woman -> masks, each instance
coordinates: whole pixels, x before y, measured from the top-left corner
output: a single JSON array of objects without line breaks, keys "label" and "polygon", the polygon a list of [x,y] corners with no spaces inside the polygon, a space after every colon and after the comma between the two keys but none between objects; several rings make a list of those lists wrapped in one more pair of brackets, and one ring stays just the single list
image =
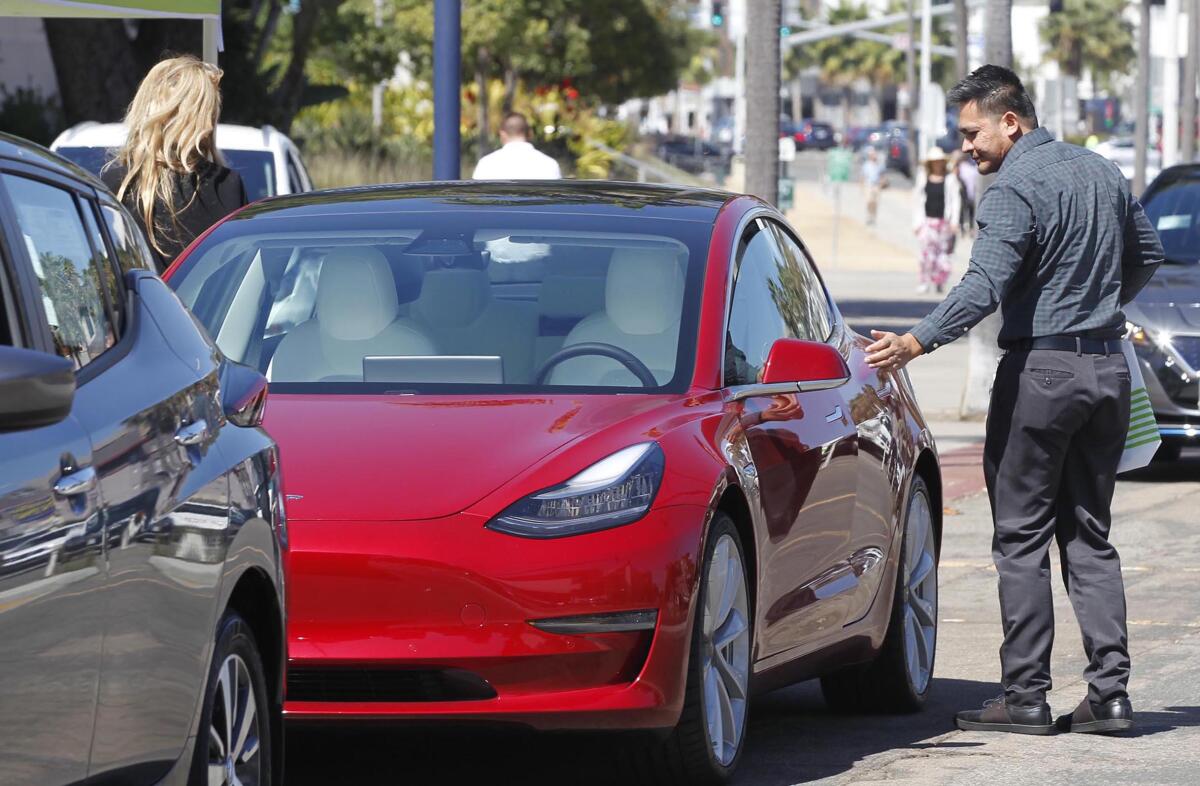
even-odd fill
[{"label": "woman", "polygon": [[948,169],[945,152],[934,146],[926,154],[914,191],[914,232],[918,235],[920,266],[919,292],[924,293],[933,288],[942,293],[952,268],[952,256],[961,206],[961,197],[957,178]]},{"label": "woman", "polygon": [[952,159],[953,166],[951,168],[959,181],[960,201],[961,205],[959,225],[961,237],[973,237],[975,233],[975,210],[976,190],[979,176],[977,165],[971,157],[958,151]]},{"label": "woman", "polygon": [[114,160],[102,171],[102,180],[134,213],[150,241],[160,272],[197,236],[248,201],[240,176],[225,166],[214,139],[221,106],[219,84],[223,71],[190,55],[166,59],[153,67],[142,82],[125,116],[128,138]]}]

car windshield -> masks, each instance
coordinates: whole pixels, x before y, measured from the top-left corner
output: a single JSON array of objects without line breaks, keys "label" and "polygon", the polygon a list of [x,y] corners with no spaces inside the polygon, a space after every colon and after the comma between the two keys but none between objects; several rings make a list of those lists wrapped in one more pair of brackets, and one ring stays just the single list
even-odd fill
[{"label": "car windshield", "polygon": [[[222,153],[229,167],[237,171],[241,177],[245,187],[248,199],[252,201],[276,194],[276,180],[273,154],[267,151],[253,151],[222,149]],[[55,152],[99,176],[103,166],[116,154],[116,149],[109,149],[101,147],[61,147]]]},{"label": "car windshield", "polygon": [[687,388],[694,355],[700,284],[710,226],[707,222],[507,211],[363,212],[352,214],[251,217],[224,223],[197,248],[173,274],[170,282],[229,358],[260,369],[276,392],[369,393],[421,393],[491,391],[679,392]]},{"label": "car windshield", "polygon": [[1194,264],[1200,261],[1200,177],[1189,177],[1176,180],[1154,190],[1144,204],[1145,211],[1161,240],[1166,258],[1171,261]]}]

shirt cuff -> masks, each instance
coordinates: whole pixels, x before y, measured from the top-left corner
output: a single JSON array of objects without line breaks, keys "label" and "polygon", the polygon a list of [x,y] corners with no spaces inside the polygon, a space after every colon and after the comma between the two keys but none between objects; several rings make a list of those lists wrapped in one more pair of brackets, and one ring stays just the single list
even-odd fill
[{"label": "shirt cuff", "polygon": [[927,318],[919,323],[908,332],[919,342],[925,354],[931,353],[945,342],[940,337],[941,329]]}]

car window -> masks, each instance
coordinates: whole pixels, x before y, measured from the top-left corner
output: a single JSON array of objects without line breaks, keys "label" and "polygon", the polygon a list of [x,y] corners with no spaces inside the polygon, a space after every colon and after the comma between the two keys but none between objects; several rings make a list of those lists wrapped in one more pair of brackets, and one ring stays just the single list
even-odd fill
[{"label": "car window", "polygon": [[831,334],[833,322],[825,289],[806,253],[785,229],[776,222],[767,220],[767,224],[773,234],[781,253],[778,290],[773,292],[788,324],[796,327],[798,338],[814,341],[827,341]]},{"label": "car window", "polygon": [[269,151],[237,150],[222,148],[221,152],[228,166],[238,172],[242,180],[249,201],[255,201],[264,197],[275,196],[277,192],[275,162],[273,153]]},{"label": "car window", "polygon": [[[577,390],[600,393],[682,390],[690,379],[708,226],[704,224],[595,216],[449,211],[438,213],[369,213],[322,217],[303,216],[226,222],[187,257],[169,281],[228,358],[256,367],[268,376],[274,391],[335,393]],[[576,344],[589,345],[547,367],[549,358]]]},{"label": "car window", "polygon": [[113,318],[115,331],[119,338],[123,333],[125,304],[122,289],[116,272],[117,268],[109,254],[109,250],[96,218],[96,204],[91,200],[84,199],[82,203],[82,213],[89,237],[96,256],[96,267],[106,295],[108,305]]},{"label": "car window", "polygon": [[94,256],[74,196],[65,190],[26,178],[7,174],[2,176],[15,210],[17,220],[42,296],[45,315],[58,353],[74,362],[77,369],[84,367],[116,342],[116,334],[105,301],[102,264],[98,256]]},{"label": "car window", "polygon": [[1144,202],[1144,211],[1159,235],[1167,259],[1180,262],[1194,263],[1200,261],[1200,177],[1178,179],[1152,192]]},{"label": "car window", "polygon": [[102,214],[109,229],[119,268],[122,274],[138,269],[143,269],[158,272],[145,238],[137,224],[122,209],[110,204],[102,204]]},{"label": "car window", "polygon": [[301,193],[307,190],[306,183],[300,173],[300,169],[296,157],[292,151],[285,152],[285,160],[289,183],[292,193]]},{"label": "car window", "polygon": [[801,336],[794,310],[780,307],[790,302],[785,281],[794,272],[790,271],[772,233],[763,222],[756,220],[748,227],[739,244],[726,342],[725,361],[725,384],[729,386],[756,383],[772,345],[779,338]]}]

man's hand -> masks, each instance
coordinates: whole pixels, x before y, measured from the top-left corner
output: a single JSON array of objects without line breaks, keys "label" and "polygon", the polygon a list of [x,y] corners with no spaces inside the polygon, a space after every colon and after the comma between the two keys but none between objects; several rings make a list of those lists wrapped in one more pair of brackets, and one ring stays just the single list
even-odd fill
[{"label": "man's hand", "polygon": [[870,335],[877,340],[867,348],[868,355],[867,360],[869,366],[873,368],[881,368],[897,370],[904,367],[909,361],[924,353],[923,347],[912,335],[907,333],[901,336],[894,333],[872,330]]}]

